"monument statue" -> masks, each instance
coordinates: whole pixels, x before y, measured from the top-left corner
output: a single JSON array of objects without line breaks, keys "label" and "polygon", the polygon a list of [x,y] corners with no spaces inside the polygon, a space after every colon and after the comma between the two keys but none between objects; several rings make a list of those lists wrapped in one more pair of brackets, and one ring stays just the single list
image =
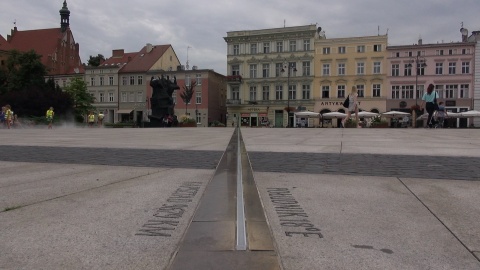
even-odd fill
[{"label": "monument statue", "polygon": [[157,126],[155,127],[165,126],[168,122],[168,126],[172,126],[172,119],[175,119],[174,112],[174,105],[172,95],[174,91],[181,88],[177,84],[175,75],[172,83],[168,75],[166,78],[163,75],[160,77],[152,77],[150,83],[153,90],[152,92],[151,103],[152,114],[148,116],[150,118],[151,126]]}]

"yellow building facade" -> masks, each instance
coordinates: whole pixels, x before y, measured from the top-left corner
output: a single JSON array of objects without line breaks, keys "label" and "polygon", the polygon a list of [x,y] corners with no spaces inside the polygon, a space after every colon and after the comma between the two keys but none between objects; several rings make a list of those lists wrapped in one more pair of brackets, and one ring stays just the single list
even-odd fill
[{"label": "yellow building facade", "polygon": [[386,109],[386,103],[388,92],[386,79],[387,71],[387,35],[381,35],[377,36],[372,36],[341,38],[320,38],[315,41],[315,49],[314,72],[315,70],[313,93],[315,102],[314,111],[322,113],[338,111],[339,112],[347,112],[343,106],[343,102],[351,91],[352,86],[356,86],[358,90],[358,98],[359,108],[361,111],[384,112]]}]

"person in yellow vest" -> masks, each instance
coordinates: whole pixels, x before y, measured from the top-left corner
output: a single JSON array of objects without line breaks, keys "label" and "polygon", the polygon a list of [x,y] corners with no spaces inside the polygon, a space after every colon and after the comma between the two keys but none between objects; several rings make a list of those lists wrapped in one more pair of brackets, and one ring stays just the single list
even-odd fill
[{"label": "person in yellow vest", "polygon": [[52,129],[52,125],[53,121],[54,113],[53,107],[50,107],[48,111],[47,109],[46,116],[46,117],[48,124],[48,129]]},{"label": "person in yellow vest", "polygon": [[98,117],[98,126],[101,127],[103,123],[104,115],[101,111],[100,114],[99,112],[97,119]]},{"label": "person in yellow vest", "polygon": [[10,129],[13,118],[13,112],[11,110],[11,106],[7,104],[5,107],[6,108],[5,115],[5,121],[8,129]]},{"label": "person in yellow vest", "polygon": [[93,126],[95,122],[95,116],[93,112],[91,111],[90,110],[88,117],[88,125],[89,127],[93,127]]}]

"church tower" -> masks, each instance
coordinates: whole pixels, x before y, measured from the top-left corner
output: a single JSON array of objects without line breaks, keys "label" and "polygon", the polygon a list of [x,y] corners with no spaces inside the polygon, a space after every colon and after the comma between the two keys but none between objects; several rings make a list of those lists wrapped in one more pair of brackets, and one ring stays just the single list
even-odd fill
[{"label": "church tower", "polygon": [[66,31],[69,26],[69,20],[70,12],[68,9],[67,5],[66,0],[65,0],[62,8],[59,12],[60,12],[61,20],[61,29],[62,33]]}]

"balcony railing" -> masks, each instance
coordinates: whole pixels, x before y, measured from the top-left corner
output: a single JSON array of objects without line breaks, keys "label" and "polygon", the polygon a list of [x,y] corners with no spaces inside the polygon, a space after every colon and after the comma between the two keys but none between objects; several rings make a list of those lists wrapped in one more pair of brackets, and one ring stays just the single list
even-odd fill
[{"label": "balcony railing", "polygon": [[240,105],[242,104],[242,100],[240,99],[227,99],[226,104],[229,105]]},{"label": "balcony railing", "polygon": [[232,75],[225,77],[227,78],[227,82],[232,83],[241,83],[242,79],[243,78],[239,75]]}]

